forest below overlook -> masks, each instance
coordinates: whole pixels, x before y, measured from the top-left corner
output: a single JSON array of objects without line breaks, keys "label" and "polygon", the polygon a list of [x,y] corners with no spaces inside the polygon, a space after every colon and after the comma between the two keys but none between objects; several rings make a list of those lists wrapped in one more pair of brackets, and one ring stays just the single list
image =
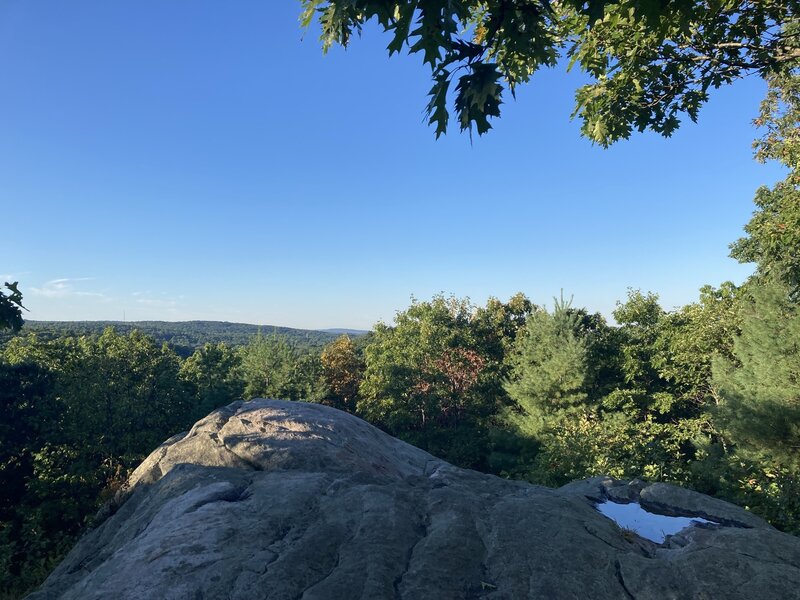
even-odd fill
[{"label": "forest below overlook", "polygon": [[101,507],[122,486],[132,469],[160,443],[212,411],[237,399],[264,397],[323,403],[356,414],[390,433],[460,466],[551,486],[598,474],[675,483],[743,505],[784,531],[800,534],[800,490],[797,455],[800,358],[800,311],[785,280],[767,276],[762,269],[741,287],[728,283],[702,289],[698,301],[667,313],[654,294],[631,290],[614,312],[615,325],[561,297],[550,307],[537,306],[522,294],[476,306],[465,299],[443,296],[414,302],[389,324],[378,323],[368,337],[341,336],[323,346],[301,346],[284,335],[257,333],[243,346],[207,342],[185,358],[165,343],[137,330],[121,333],[109,326],[101,334],[44,336],[23,329],[0,347],[0,589],[3,597],[16,598],[38,585],[86,528],[91,528]]},{"label": "forest below overlook", "polygon": [[[321,347],[337,338],[340,330],[314,330],[285,327],[214,321],[184,321],[178,322],[158,321],[37,321],[25,320],[25,334],[35,334],[42,339],[51,339],[67,336],[98,335],[109,327],[121,334],[127,334],[136,331],[152,337],[157,343],[166,343],[178,354],[186,358],[205,344],[223,343],[232,347],[246,345],[258,333],[280,335],[299,348]],[[15,334],[10,332],[0,332],[0,344],[7,342]],[[367,333],[353,330],[340,332],[356,336]]]}]

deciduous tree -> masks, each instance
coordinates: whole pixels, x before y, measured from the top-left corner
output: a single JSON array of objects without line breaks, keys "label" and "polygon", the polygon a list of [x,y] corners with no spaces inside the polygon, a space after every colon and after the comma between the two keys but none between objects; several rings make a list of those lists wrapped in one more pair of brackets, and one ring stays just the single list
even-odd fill
[{"label": "deciduous tree", "polygon": [[355,411],[358,392],[363,376],[365,365],[363,360],[349,336],[343,335],[323,349],[320,358],[323,378],[327,390],[325,401],[335,407],[351,412]]},{"label": "deciduous tree", "polygon": [[376,325],[373,339],[365,350],[366,368],[357,407],[358,413],[394,434],[463,466],[485,467],[488,453],[487,421],[506,400],[499,376],[500,364],[489,356],[475,325],[475,308],[466,300],[438,296],[427,302],[414,301],[408,309],[397,314],[393,328],[384,324]]},{"label": "deciduous tree", "polygon": [[675,130],[683,114],[694,120],[712,90],[754,72],[766,77],[797,69],[800,56],[797,0],[589,0],[413,0],[303,0],[303,24],[308,25],[316,16],[322,29],[321,40],[326,51],[334,42],[346,46],[368,21],[375,19],[390,36],[388,51],[418,53],[431,68],[433,84],[427,111],[438,137],[447,130],[453,107],[459,127],[482,134],[490,129],[490,118],[499,116],[505,89],[513,94],[516,86],[528,82],[539,68],[555,66],[563,58],[580,67],[592,81],[577,91],[575,113],[583,122],[582,133],[603,146],[629,136],[632,131],[650,129],[667,136]]}]

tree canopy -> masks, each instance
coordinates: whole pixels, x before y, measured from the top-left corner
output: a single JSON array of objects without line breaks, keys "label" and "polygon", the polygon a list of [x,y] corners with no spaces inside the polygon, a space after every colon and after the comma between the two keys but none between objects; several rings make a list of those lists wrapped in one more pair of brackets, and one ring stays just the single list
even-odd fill
[{"label": "tree canopy", "polygon": [[[487,456],[487,422],[506,401],[499,375],[503,358],[497,351],[499,332],[508,329],[513,315],[509,312],[489,329],[486,324],[487,311],[480,312],[467,300],[437,296],[427,302],[414,302],[407,310],[397,313],[393,327],[380,323],[376,325],[373,339],[365,350],[365,369],[357,407],[358,414],[397,436],[458,464],[474,468],[483,466]],[[496,312],[499,304],[491,301],[488,311]],[[530,304],[520,296],[517,303]]]},{"label": "tree canopy", "polygon": [[523,432],[536,434],[554,413],[567,413],[585,402],[589,376],[587,336],[582,335],[580,315],[562,299],[557,299],[552,314],[543,309],[535,310],[528,319],[523,335],[518,337],[516,346],[511,354],[512,374],[506,388],[510,397],[518,403],[521,412],[511,412],[511,420]]},{"label": "tree canopy", "polygon": [[583,135],[604,146],[629,136],[633,130],[652,130],[668,137],[678,126],[683,115],[695,120],[710,91],[754,72],[766,78],[797,69],[800,62],[800,25],[798,17],[799,0],[329,0],[302,0],[304,26],[318,19],[324,50],[335,44],[346,46],[368,21],[375,19],[391,37],[388,53],[419,53],[431,69],[433,84],[427,109],[430,124],[435,125],[437,137],[447,131],[452,108],[461,130],[489,131],[491,117],[498,117],[506,89],[513,95],[517,85],[527,83],[540,67],[552,67],[567,59],[569,69],[577,65],[592,81],[577,90],[574,116],[581,118]]}]

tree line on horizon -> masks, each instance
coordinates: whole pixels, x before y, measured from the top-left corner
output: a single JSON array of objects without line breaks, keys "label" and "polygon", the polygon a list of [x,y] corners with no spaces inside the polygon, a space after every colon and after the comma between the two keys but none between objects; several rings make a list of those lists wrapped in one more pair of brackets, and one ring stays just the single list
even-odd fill
[{"label": "tree line on horizon", "polygon": [[[229,346],[245,346],[256,333],[276,333],[285,337],[299,348],[319,348],[337,338],[338,334],[330,331],[215,321],[182,321],[178,322],[156,321],[35,321],[25,320],[25,333],[36,333],[41,339],[52,339],[65,336],[100,335],[106,328],[111,327],[120,334],[127,334],[136,330],[155,339],[159,343],[166,342],[178,354],[183,358],[187,358],[196,350],[208,343],[224,342]],[[0,345],[19,333],[9,329],[5,332],[0,328]]]}]

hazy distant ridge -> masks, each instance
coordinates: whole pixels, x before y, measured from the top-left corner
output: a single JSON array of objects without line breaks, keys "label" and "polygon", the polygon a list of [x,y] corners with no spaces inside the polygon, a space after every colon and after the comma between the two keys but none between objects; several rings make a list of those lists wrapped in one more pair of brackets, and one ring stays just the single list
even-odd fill
[{"label": "hazy distant ridge", "polygon": [[[54,337],[64,335],[87,335],[100,334],[106,327],[112,327],[121,334],[127,334],[136,329],[153,337],[160,342],[165,342],[176,348],[181,354],[187,354],[206,343],[216,343],[223,342],[232,346],[246,345],[259,331],[264,335],[283,335],[299,347],[316,347],[325,345],[344,333],[355,336],[367,333],[361,330],[339,328],[323,330],[310,330],[268,325],[261,325],[215,321],[187,321],[179,322],[157,321],[41,321],[27,320],[20,334],[35,333],[43,337]],[[11,337],[5,334],[0,340]]]},{"label": "hazy distant ridge", "polygon": [[317,331],[339,335],[350,335],[354,336],[365,335],[370,332],[366,330],[351,329],[343,328],[331,328],[329,329],[323,329]]}]

